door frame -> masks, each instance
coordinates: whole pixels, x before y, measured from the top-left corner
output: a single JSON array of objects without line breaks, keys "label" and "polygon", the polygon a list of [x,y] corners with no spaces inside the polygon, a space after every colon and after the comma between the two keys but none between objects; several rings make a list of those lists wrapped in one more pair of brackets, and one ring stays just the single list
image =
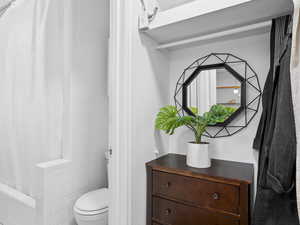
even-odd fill
[{"label": "door frame", "polygon": [[136,2],[132,0],[110,0],[110,30],[109,53],[109,76],[108,80],[109,92],[109,110],[110,122],[109,141],[112,151],[110,184],[111,196],[109,219],[109,225],[131,225],[132,208],[131,195],[131,173],[131,168],[132,114],[132,38],[133,17],[132,15],[133,7]]}]

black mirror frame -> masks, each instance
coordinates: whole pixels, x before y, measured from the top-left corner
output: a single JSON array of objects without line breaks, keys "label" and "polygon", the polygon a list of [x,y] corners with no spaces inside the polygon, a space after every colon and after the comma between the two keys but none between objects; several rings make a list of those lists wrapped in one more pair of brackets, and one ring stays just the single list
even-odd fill
[{"label": "black mirror frame", "polygon": [[225,126],[229,124],[235,117],[243,111],[246,106],[246,82],[244,78],[232,68],[226,64],[224,63],[219,63],[221,64],[216,64],[201,66],[197,67],[197,68],[189,78],[183,83],[182,100],[182,107],[183,109],[188,115],[195,116],[194,114],[188,107],[187,100],[188,102],[188,93],[187,95],[189,85],[191,84],[193,80],[197,78],[197,77],[201,72],[202,71],[224,68],[241,83],[241,104],[239,108],[228,118],[223,123],[219,123],[213,126]]},{"label": "black mirror frame", "polygon": [[[188,87],[192,82],[200,73],[202,71],[223,68],[225,69],[241,83],[241,105],[227,120],[222,123],[219,123],[213,126],[216,127],[220,127],[217,133],[211,134],[207,130],[205,136],[212,138],[231,136],[236,133],[247,127],[249,123],[253,120],[259,109],[261,98],[262,93],[257,74],[255,72],[246,61],[240,58],[228,53],[213,53],[197,60],[187,68],[184,71],[177,83],[174,98],[176,107],[177,107],[179,115],[184,116],[182,115],[189,114],[187,115],[195,116],[188,107],[187,101],[188,99],[187,93]],[[231,126],[230,123],[239,115],[244,112],[245,118],[245,123],[239,125]],[[253,99],[247,102],[247,85],[250,85],[257,92],[257,96]],[[245,72],[243,75],[239,73],[229,65],[235,63],[241,63],[245,64]],[[219,62],[214,64],[205,64],[211,56],[216,58]],[[186,78],[186,72],[189,70],[194,70],[190,76]],[[250,110],[255,113],[249,118],[247,111]],[[251,71],[254,75],[250,77],[247,76],[247,71]],[[252,84],[250,80],[255,80],[256,84]],[[232,133],[229,128],[236,128]],[[253,109],[252,107],[253,103],[257,103]],[[178,97],[182,97],[182,101],[181,103]],[[225,133],[221,134],[223,130]]]}]

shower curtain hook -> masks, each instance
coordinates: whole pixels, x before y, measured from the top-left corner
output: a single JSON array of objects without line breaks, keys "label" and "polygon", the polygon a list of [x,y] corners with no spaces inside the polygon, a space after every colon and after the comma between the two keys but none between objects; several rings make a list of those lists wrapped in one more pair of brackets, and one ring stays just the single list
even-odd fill
[{"label": "shower curtain hook", "polygon": [[149,9],[149,7],[150,6],[145,3],[145,0],[140,0],[142,7],[143,12],[142,13],[139,18],[139,29],[143,30],[147,30],[149,28],[149,24],[154,20],[159,10],[159,7],[157,1],[154,1],[153,3],[153,0],[152,1],[153,5],[152,3],[153,8],[151,13],[148,12],[147,5]]},{"label": "shower curtain hook", "polygon": [[5,5],[4,3],[3,6],[0,7],[0,17],[10,8],[8,7],[12,7],[10,6],[17,0],[9,0],[11,1],[6,1]]}]

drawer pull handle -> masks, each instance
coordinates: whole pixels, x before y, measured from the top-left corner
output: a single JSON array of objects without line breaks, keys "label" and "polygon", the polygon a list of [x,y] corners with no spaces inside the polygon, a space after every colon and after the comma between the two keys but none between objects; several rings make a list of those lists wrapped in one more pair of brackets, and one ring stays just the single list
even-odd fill
[{"label": "drawer pull handle", "polygon": [[220,197],[218,193],[214,193],[212,196],[214,200],[219,200]]},{"label": "drawer pull handle", "polygon": [[169,188],[171,186],[171,182],[167,182],[164,186],[166,187],[164,188]]},{"label": "drawer pull handle", "polygon": [[165,211],[165,215],[168,216],[171,214],[171,209],[166,209]]}]

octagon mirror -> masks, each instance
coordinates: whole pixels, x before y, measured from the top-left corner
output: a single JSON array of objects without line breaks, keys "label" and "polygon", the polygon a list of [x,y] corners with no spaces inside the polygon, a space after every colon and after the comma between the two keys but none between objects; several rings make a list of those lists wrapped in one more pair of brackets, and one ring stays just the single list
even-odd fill
[{"label": "octagon mirror", "polygon": [[216,105],[220,105],[224,108],[230,107],[231,114],[224,121],[209,127],[206,131],[206,136],[211,137],[219,137],[230,136],[238,132],[247,126],[256,114],[259,108],[261,95],[261,89],[257,75],[246,61],[230,54],[214,53],[196,60],[193,64],[186,68],[177,83],[175,93],[175,104],[181,115],[187,114],[194,116],[196,111],[199,115],[209,111],[212,106]]}]

